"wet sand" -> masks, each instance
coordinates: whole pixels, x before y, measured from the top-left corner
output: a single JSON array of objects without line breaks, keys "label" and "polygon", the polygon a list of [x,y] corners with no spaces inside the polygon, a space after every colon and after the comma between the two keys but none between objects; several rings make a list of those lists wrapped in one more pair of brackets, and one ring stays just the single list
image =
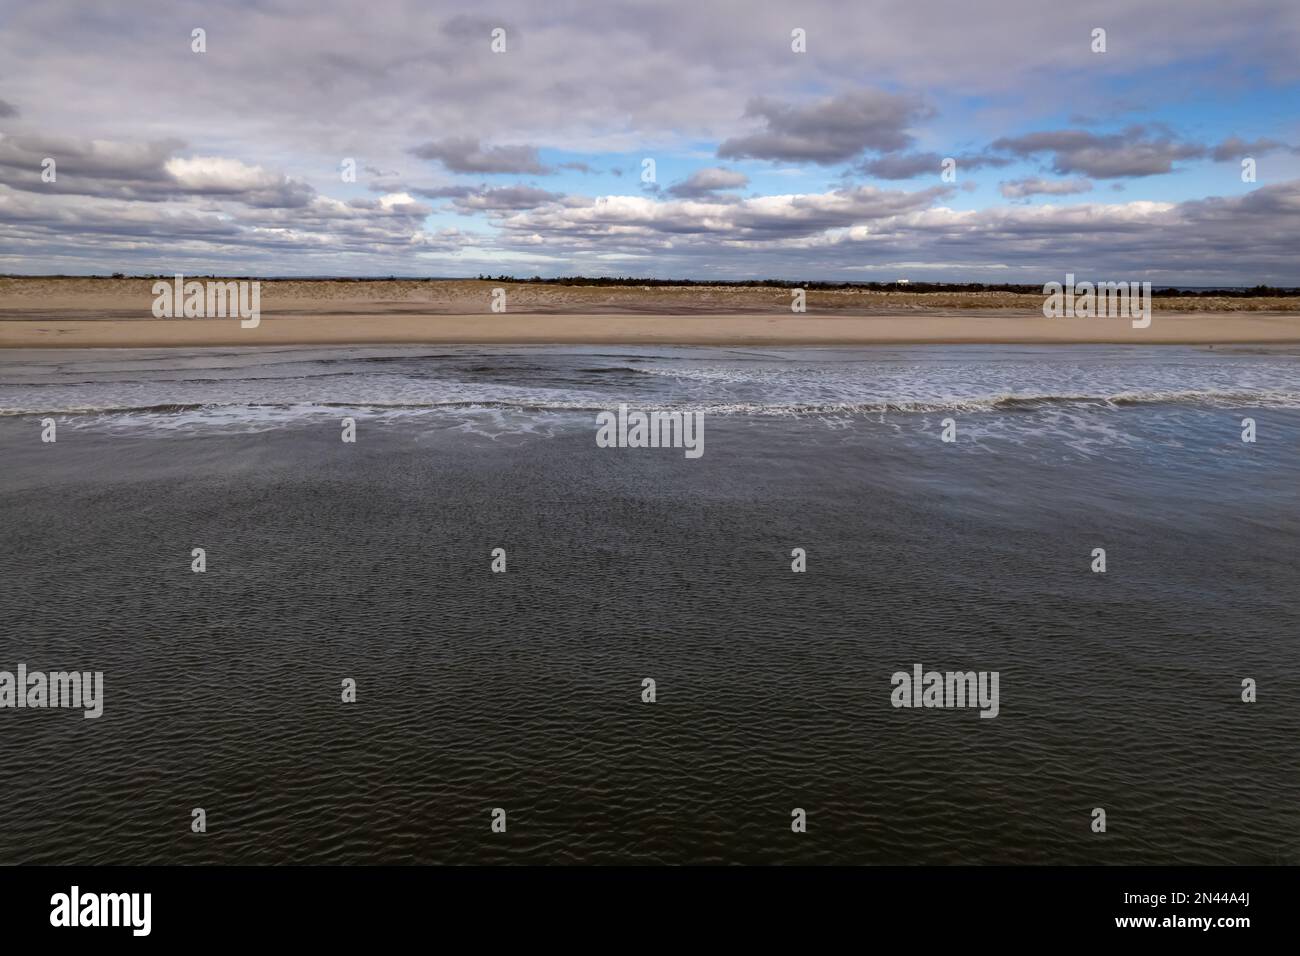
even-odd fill
[{"label": "wet sand", "polygon": [[1149,329],[1134,329],[1126,319],[1058,319],[993,312],[969,312],[959,315],[842,316],[792,315],[736,315],[680,316],[625,314],[556,315],[528,314],[422,315],[366,314],[264,317],[256,328],[243,329],[238,319],[124,320],[0,320],[0,348],[412,344],[628,344],[741,345],[974,344],[1015,343],[1195,344],[1300,343],[1300,314],[1156,314]]}]

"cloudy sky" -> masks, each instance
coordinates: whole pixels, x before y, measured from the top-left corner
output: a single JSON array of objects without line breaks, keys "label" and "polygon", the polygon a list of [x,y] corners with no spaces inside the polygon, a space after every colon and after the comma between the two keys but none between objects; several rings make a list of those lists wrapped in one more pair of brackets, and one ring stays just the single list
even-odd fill
[{"label": "cloudy sky", "polygon": [[[1165,283],[1300,284],[1300,4],[1292,0],[835,0],[654,0],[650,2],[343,0],[0,2],[0,272],[444,276],[481,274],[1037,282],[1064,276]],[[1255,161],[1255,181],[1243,181],[1244,158]],[[206,52],[193,51],[197,28],[205,31]],[[1105,52],[1094,52],[1096,29],[1105,30]]]}]

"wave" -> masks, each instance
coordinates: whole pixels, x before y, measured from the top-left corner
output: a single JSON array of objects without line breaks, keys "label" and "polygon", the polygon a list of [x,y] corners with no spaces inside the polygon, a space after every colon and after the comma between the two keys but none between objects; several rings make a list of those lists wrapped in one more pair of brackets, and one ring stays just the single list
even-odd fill
[{"label": "wave", "polygon": [[1156,404],[1268,405],[1283,407],[1300,407],[1300,393],[1279,389],[1254,391],[1244,390],[1142,390],[1103,395],[1059,394],[1006,394],[990,399],[990,408],[1011,410],[1022,407],[1029,408],[1060,404],[1075,405],[1100,404],[1116,407]]},{"label": "wave", "polygon": [[1300,393],[1283,390],[1243,391],[1207,390],[1152,390],[1107,394],[1003,393],[986,396],[921,398],[904,400],[751,402],[682,401],[669,403],[637,401],[628,397],[610,396],[607,401],[505,400],[478,399],[392,402],[369,400],[342,402],[249,401],[86,405],[55,407],[0,408],[0,417],[65,415],[168,414],[236,409],[271,409],[302,412],[337,409],[371,409],[383,412],[454,410],[509,410],[523,412],[600,412],[624,404],[642,410],[695,411],[724,415],[782,415],[851,414],[1025,411],[1057,406],[1089,407],[1113,409],[1152,404],[1198,404],[1222,407],[1267,407],[1300,408]]}]

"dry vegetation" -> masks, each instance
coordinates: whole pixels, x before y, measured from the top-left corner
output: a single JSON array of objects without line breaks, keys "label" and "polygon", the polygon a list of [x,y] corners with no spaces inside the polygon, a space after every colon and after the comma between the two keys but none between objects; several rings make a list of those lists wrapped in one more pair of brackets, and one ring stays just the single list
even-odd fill
[{"label": "dry vegetation", "polygon": [[[722,285],[662,286],[607,286],[550,284],[488,280],[391,280],[262,280],[262,311],[269,315],[373,313],[416,314],[471,314],[488,312],[492,288],[505,287],[510,313],[638,313],[662,315],[788,313],[791,297],[787,288]],[[67,318],[151,318],[153,279],[136,278],[0,277],[0,317],[12,319],[58,315]],[[844,315],[945,314],[971,309],[1039,313],[1044,296],[1000,291],[952,291],[936,292],[888,291],[853,289],[811,289],[807,294],[807,312]],[[1184,313],[1223,312],[1300,312],[1300,296],[1214,297],[1155,297],[1153,311]]]}]

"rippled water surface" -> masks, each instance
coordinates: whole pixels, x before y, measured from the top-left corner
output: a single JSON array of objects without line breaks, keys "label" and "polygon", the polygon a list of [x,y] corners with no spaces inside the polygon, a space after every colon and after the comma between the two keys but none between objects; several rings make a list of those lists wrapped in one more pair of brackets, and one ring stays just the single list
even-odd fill
[{"label": "rippled water surface", "polygon": [[[1300,364],[1284,351],[1082,348],[1049,349],[294,349],[0,353],[0,668],[103,670],[105,714],[0,709],[0,862],[393,862],[1298,863],[1300,564]],[[595,411],[618,405],[704,411],[706,453],[596,447]],[[1000,715],[890,707],[890,675],[918,663],[934,669],[999,671]],[[491,808],[507,808],[508,833],[489,832]],[[1092,808],[1107,808],[1108,833],[1089,832]],[[207,810],[209,833],[189,832],[193,807]],[[808,810],[808,833],[790,833],[793,807]],[[791,549],[807,549],[808,572],[790,573]],[[207,573],[190,572],[191,548],[207,549]],[[339,702],[344,677],[358,681],[358,703]],[[357,443],[340,442],[342,417],[357,419]],[[495,547],[507,549],[508,573],[489,572]],[[1095,547],[1107,549],[1107,574],[1088,570]],[[641,703],[642,679],[657,681],[658,703]],[[1258,702],[1240,702],[1244,677],[1258,682]],[[41,443],[42,418],[57,422],[57,443]],[[1256,421],[1257,443],[1240,441],[1244,417]],[[940,441],[944,418],[957,423],[957,442]]]}]

